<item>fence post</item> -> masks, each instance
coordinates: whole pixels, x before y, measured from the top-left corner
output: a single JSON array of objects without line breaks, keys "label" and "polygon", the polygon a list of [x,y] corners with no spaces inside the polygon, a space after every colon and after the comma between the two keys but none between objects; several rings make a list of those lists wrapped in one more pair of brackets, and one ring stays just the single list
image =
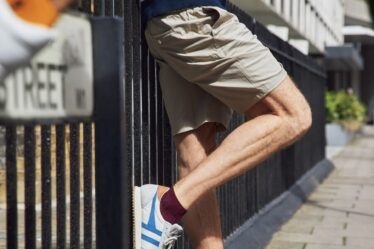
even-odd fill
[{"label": "fence post", "polygon": [[123,24],[123,20],[118,18],[102,17],[93,19],[94,56],[95,94],[95,127],[96,149],[96,221],[97,249],[104,249],[112,248],[121,249],[132,248],[131,241],[132,235],[131,222],[131,168],[124,167],[126,154],[125,132],[124,84],[123,75],[124,60],[123,43],[124,39]]}]

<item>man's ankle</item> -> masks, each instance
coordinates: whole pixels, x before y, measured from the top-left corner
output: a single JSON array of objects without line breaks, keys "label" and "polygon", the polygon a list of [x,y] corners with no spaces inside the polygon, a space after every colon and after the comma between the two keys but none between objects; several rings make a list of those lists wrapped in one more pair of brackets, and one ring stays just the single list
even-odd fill
[{"label": "man's ankle", "polygon": [[160,208],[161,214],[166,221],[172,224],[174,224],[179,223],[187,211],[181,204],[176,196],[173,188],[170,188],[163,194],[160,200]]},{"label": "man's ankle", "polygon": [[158,186],[158,190],[157,191],[158,195],[158,199],[161,200],[162,196],[171,188],[164,186]]}]

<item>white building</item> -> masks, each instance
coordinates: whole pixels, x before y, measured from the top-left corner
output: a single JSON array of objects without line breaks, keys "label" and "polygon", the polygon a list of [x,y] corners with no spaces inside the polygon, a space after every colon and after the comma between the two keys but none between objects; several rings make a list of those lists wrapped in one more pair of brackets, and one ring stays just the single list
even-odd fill
[{"label": "white building", "polygon": [[354,25],[366,27],[370,28],[372,24],[372,22],[368,6],[366,0],[345,0],[345,22],[346,26],[350,26]]},{"label": "white building", "polygon": [[271,30],[283,39],[289,40],[289,42],[300,49],[303,53],[323,54],[326,46],[338,46],[344,43],[344,37],[342,31],[344,24],[344,0],[232,0],[231,2],[239,7],[264,24]]},{"label": "white building", "polygon": [[346,43],[351,43],[360,50],[363,59],[364,67],[361,72],[351,72],[352,78],[350,81],[351,86],[363,102],[367,105],[368,109],[369,120],[374,123],[374,45],[374,31],[372,28],[374,23],[370,15],[369,8],[366,0],[346,0],[346,5],[345,26],[343,30]]}]

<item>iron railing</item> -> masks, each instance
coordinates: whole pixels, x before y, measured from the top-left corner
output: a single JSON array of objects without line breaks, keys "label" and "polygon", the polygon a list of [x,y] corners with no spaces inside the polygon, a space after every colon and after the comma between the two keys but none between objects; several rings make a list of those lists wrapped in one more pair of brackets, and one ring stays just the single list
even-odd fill
[{"label": "iron railing", "polygon": [[[95,59],[95,113],[91,121],[50,124],[7,124],[1,141],[6,153],[6,175],[7,195],[6,214],[0,214],[0,219],[7,219],[7,225],[0,233],[0,247],[7,245],[11,249],[19,247],[34,248],[132,248],[131,186],[152,183],[171,185],[178,179],[176,153],[158,82],[158,69],[144,42],[139,0],[114,1],[84,0],[78,2],[76,8],[100,18],[93,20],[97,28],[106,31],[99,36],[94,33]],[[228,8],[238,16],[272,51],[285,68],[309,101],[313,111],[313,127],[305,137],[294,145],[274,155],[255,169],[221,187],[218,191],[224,237],[229,235],[270,202],[284,192],[317,163],[325,157],[324,104],[325,72],[314,61],[272,34],[262,25],[236,7],[230,4]],[[17,182],[17,171],[24,164],[25,207],[20,209],[17,198]],[[243,116],[234,114],[229,131],[218,135],[217,141],[221,141],[232,130],[246,120]],[[189,248],[188,239],[181,239],[177,248]],[[41,192],[41,207],[39,212],[38,197]],[[36,174],[40,167],[41,175]],[[105,17],[120,17],[113,19]]]}]

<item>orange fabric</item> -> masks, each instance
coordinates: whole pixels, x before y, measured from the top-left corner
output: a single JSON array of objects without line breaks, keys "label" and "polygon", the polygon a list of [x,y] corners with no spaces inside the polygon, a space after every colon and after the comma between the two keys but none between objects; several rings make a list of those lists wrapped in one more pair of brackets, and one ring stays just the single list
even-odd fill
[{"label": "orange fabric", "polygon": [[50,26],[55,22],[58,16],[58,12],[55,6],[51,0],[7,0],[10,5],[17,15],[23,19],[29,22]]}]

